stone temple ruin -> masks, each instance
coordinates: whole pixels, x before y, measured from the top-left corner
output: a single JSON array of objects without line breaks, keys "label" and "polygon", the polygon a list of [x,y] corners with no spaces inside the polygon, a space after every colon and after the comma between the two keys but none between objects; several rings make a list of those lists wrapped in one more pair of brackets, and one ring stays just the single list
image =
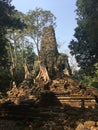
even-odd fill
[{"label": "stone temple ruin", "polygon": [[[16,102],[20,102],[28,99],[37,100],[37,103],[38,105],[42,97],[40,98],[38,98],[42,95],[43,91],[45,93],[49,93],[45,95],[48,95],[52,93],[58,100],[62,105],[67,104],[74,105],[76,108],[76,100],[77,102],[77,106],[80,107],[82,106],[81,103],[82,101],[83,106],[87,107],[90,105],[91,106],[95,106],[97,100],[98,103],[98,90],[92,87],[87,87],[81,84],[77,81],[71,78],[73,77],[69,76],[71,75],[70,67],[68,61],[68,56],[67,58],[66,54],[60,53],[58,52],[54,29],[52,26],[48,26],[50,27],[45,27],[43,30],[41,43],[40,48],[39,56],[37,61],[35,61],[34,65],[33,72],[31,71],[25,78],[22,83],[19,84],[19,86],[13,86],[7,93],[7,99],[8,99],[15,103]],[[49,104],[47,100],[49,99],[51,105],[50,97],[47,97],[47,99],[45,98],[44,99],[41,103],[45,101],[46,102]],[[94,100],[94,102],[93,103],[90,101]],[[54,98],[54,102],[56,101]],[[27,67],[26,70],[27,72]],[[69,100],[72,99],[74,100]]]},{"label": "stone temple ruin", "polygon": [[[72,79],[70,75],[71,73],[70,68],[68,62],[68,57],[64,54],[58,52],[56,39],[54,30],[52,26],[44,27],[43,31],[41,43],[40,50],[39,58],[37,59],[40,61],[36,61],[34,65],[34,71],[35,75],[33,75],[30,71],[30,75],[25,76],[25,80],[19,85],[21,86],[16,86],[14,85],[12,89],[6,92],[6,97],[3,98],[3,95],[0,95],[0,130],[22,130],[58,130],[97,130],[98,128],[98,90],[92,87],[87,87],[83,85]],[[48,75],[51,80],[52,81],[46,82],[44,82],[43,78],[45,74]],[[37,76],[43,76],[37,80]],[[27,67],[26,70],[27,72]],[[29,83],[32,82],[31,84]],[[22,121],[24,122],[19,122]]]},{"label": "stone temple ruin", "polygon": [[42,66],[45,66],[48,72],[49,76],[49,77],[53,79],[55,77],[57,77],[63,75],[64,73],[68,75],[72,74],[71,73],[68,61],[68,58],[66,54],[60,53],[58,52],[56,39],[55,36],[54,28],[51,26],[47,27],[46,26],[43,30],[41,43],[40,50],[40,59]]},{"label": "stone temple ruin", "polygon": [[[51,26],[47,27],[46,26],[43,30],[41,43],[40,50],[39,58],[41,65],[45,67],[49,76],[51,80],[51,82],[42,82],[43,80],[36,81],[37,87],[41,88],[42,89],[46,90],[46,88],[44,87],[49,86],[47,87],[49,91],[56,94],[58,99],[60,99],[61,104],[69,104],[73,106],[83,106],[81,105],[82,103],[84,108],[84,106],[86,107],[95,105],[96,100],[94,103],[91,103],[91,100],[95,99],[96,96],[98,96],[97,92],[94,88],[86,87],[85,86],[80,84],[79,82],[72,79],[71,76],[71,70],[68,61],[68,57],[66,54],[60,53],[58,52],[56,39],[55,36],[55,32],[53,27]],[[70,102],[70,97],[73,100],[71,101]],[[68,97],[68,101],[67,99]]]}]

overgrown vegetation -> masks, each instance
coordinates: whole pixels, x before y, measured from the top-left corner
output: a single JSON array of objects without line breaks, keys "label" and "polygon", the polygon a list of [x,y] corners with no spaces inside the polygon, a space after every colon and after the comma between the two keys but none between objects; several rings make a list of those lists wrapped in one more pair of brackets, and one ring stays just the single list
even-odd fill
[{"label": "overgrown vegetation", "polygon": [[[23,13],[16,10],[15,11],[15,7],[11,5],[11,0],[0,0],[0,73],[0,90],[5,90],[10,87],[10,86],[13,81],[14,80],[17,84],[21,83],[24,79],[26,70],[25,69],[26,67],[31,74],[34,64],[35,59],[39,59],[39,55],[40,51],[39,49],[41,41],[42,33],[43,28],[52,25],[54,28],[56,25],[56,18],[50,11],[41,9],[42,8],[36,8],[35,10],[31,10],[24,14]],[[74,70],[72,77],[79,80],[79,82],[85,84],[89,86],[93,86],[98,88],[98,36],[97,38],[98,32],[98,1],[96,0],[77,0],[76,4],[77,6],[77,11],[76,9],[77,17],[77,26],[75,29],[75,33],[74,35],[75,39],[72,39],[69,45],[70,50],[72,55],[74,55],[76,59],[80,69],[77,71]],[[66,60],[66,58],[63,59]]]},{"label": "overgrown vegetation", "polygon": [[74,35],[75,39],[73,39],[70,43],[69,47],[71,51],[71,54],[74,55],[77,61],[80,68],[79,72],[78,70],[78,75],[76,72],[75,77],[76,77],[82,82],[87,84],[88,85],[92,85],[98,87],[98,66],[97,68],[98,62],[98,36],[97,38],[98,32],[98,1],[96,0],[77,0],[76,4],[77,8],[76,12],[77,14],[77,28],[76,26]]},{"label": "overgrown vegetation", "polygon": [[[40,8],[36,8],[35,10],[29,10],[27,14],[23,14],[23,13],[16,10],[15,11],[15,7],[11,5],[11,0],[4,0],[6,1],[1,0],[0,3],[0,13],[1,11],[0,18],[0,72],[1,70],[0,77],[0,90],[4,90],[5,91],[12,83],[14,81],[18,84],[22,82],[26,76],[25,77],[25,72],[28,71],[32,71],[34,65],[34,61],[39,58],[39,49],[41,38],[42,31],[44,27],[51,25],[55,26],[56,23],[55,22],[56,18],[55,17],[50,11],[44,10]],[[37,50],[35,54],[34,50],[35,46]],[[37,52],[38,55],[36,55]]]}]

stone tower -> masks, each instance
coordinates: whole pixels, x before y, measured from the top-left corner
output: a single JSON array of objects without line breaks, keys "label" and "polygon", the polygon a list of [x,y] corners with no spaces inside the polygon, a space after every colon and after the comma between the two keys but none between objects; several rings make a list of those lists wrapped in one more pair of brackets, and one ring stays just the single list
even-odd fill
[{"label": "stone tower", "polygon": [[43,30],[41,43],[40,50],[40,60],[43,66],[44,65],[45,65],[49,74],[50,78],[51,77],[54,75],[55,71],[54,67],[55,69],[55,64],[57,60],[58,56],[57,44],[55,36],[54,28],[51,26],[47,27],[46,26]]},{"label": "stone tower", "polygon": [[[55,32],[53,26],[48,26],[50,27],[45,27],[43,30],[41,43],[40,48],[39,59],[42,66],[46,66],[45,67],[47,70],[50,78],[52,79],[59,76],[60,77],[63,73],[64,75],[64,70],[67,70],[67,73],[65,74],[68,74],[70,69],[69,68],[68,59],[67,55],[63,54],[58,52],[56,39],[55,36]],[[36,68],[36,65],[33,66]],[[34,70],[36,70],[35,68]]]}]

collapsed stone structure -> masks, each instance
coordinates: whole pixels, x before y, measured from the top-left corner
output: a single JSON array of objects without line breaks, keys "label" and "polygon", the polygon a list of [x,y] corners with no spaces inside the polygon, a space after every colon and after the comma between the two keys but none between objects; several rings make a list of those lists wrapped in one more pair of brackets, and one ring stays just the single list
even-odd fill
[{"label": "collapsed stone structure", "polygon": [[[7,92],[7,96],[3,98],[2,92],[0,95],[0,118],[3,120],[0,120],[0,128],[4,130],[8,129],[9,130],[29,130],[33,129],[36,130],[40,129],[47,130],[49,129],[54,130],[93,130],[98,129],[98,90],[94,88],[84,86],[80,84],[69,76],[63,76],[64,72],[66,72],[66,74],[70,74],[70,68],[68,62],[68,57],[64,54],[59,53],[57,49],[57,44],[54,30],[52,26],[48,27],[46,27],[43,31],[41,45],[39,58],[40,62],[39,64],[36,60],[34,67],[35,72],[40,72],[40,65],[45,68],[42,70],[46,69],[51,79],[51,83],[50,81],[49,84],[43,84],[43,82],[39,81],[39,82],[34,79],[34,77],[28,75],[27,73],[26,79],[21,84],[19,88],[16,87],[18,86],[13,86],[13,88]],[[23,123],[19,121],[22,119]],[[33,81],[33,83],[32,84],[29,82]],[[48,85],[48,90],[47,88]]]},{"label": "collapsed stone structure", "polygon": [[62,71],[66,70],[66,74],[70,75],[68,74],[70,74],[70,69],[68,61],[68,59],[67,55],[59,53],[57,48],[57,44],[56,40],[55,33],[53,26],[48,26],[50,27],[45,27],[43,30],[41,44],[40,49],[40,53],[39,55],[42,66],[45,66],[48,72],[50,78],[54,78],[56,76],[62,75],[65,73]]}]

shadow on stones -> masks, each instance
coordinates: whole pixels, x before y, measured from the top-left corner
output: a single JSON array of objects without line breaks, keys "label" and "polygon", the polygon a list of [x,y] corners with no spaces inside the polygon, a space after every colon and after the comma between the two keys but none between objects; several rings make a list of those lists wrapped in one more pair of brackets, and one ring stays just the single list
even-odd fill
[{"label": "shadow on stones", "polygon": [[[65,104],[66,105],[62,105],[53,92],[46,91],[41,94],[39,102],[35,104],[31,104],[31,102],[26,102],[28,103],[16,105],[10,102],[5,103],[0,106],[0,110],[3,112],[6,111],[6,112],[5,116],[1,116],[0,119],[0,123],[2,120],[2,123],[13,121],[11,122],[17,125],[14,126],[14,130],[53,130],[75,130],[78,124],[80,123],[85,124],[83,123],[87,121],[91,121],[95,122],[95,126],[98,125],[98,124],[96,124],[98,121],[98,104],[96,104],[95,108],[87,107],[89,108],[81,108],[73,107],[69,105]],[[6,123],[6,127],[7,125],[10,129],[11,130],[11,123]],[[6,130],[5,127],[2,129]]]}]

